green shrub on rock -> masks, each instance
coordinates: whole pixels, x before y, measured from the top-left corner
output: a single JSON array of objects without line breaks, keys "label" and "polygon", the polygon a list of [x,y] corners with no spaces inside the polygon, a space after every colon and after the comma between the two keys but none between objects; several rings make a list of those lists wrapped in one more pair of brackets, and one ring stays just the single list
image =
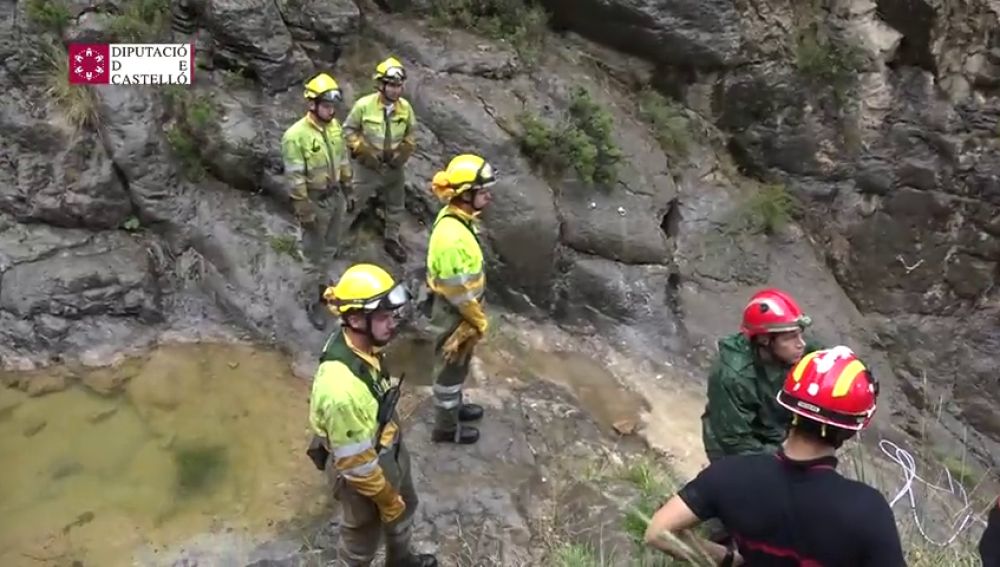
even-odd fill
[{"label": "green shrub on rock", "polygon": [[535,61],[539,55],[547,27],[548,18],[545,12],[531,0],[431,0],[431,17],[438,25],[455,27],[476,32],[492,39],[508,41],[518,52],[522,59],[530,63]]},{"label": "green shrub on rock", "polygon": [[617,180],[617,166],[623,156],[612,140],[613,120],[609,112],[596,103],[585,89],[577,88],[573,93],[568,110],[561,123],[557,126],[548,124],[535,115],[528,113],[519,116],[522,129],[520,141],[521,152],[547,175],[560,175],[571,166],[581,179],[587,182],[610,184]]}]

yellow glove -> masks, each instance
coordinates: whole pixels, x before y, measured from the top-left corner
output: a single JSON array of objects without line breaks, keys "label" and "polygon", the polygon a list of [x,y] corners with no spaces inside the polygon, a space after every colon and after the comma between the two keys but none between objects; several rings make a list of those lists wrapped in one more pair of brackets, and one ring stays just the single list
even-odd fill
[{"label": "yellow glove", "polygon": [[305,199],[293,199],[292,203],[293,211],[301,226],[308,225],[315,223],[316,217],[315,205],[307,198]]},{"label": "yellow glove", "polygon": [[480,339],[481,335],[478,330],[465,320],[463,320],[452,334],[446,340],[442,348],[444,360],[448,362],[456,362],[462,359]]},{"label": "yellow glove", "polygon": [[367,168],[377,170],[381,168],[382,163],[379,157],[379,151],[369,144],[362,140],[352,149],[352,156],[360,163]]},{"label": "yellow glove", "polygon": [[480,334],[485,336],[489,326],[488,319],[483,309],[483,304],[482,300],[471,300],[465,302],[458,307],[460,313],[466,322],[473,326]]},{"label": "yellow glove", "polygon": [[353,178],[353,171],[349,164],[342,164],[339,169],[339,180],[342,185],[350,186],[352,182]]},{"label": "yellow glove", "polygon": [[403,166],[407,162],[414,152],[415,148],[415,144],[412,139],[406,138],[399,143],[390,162],[390,167],[397,169]]},{"label": "yellow glove", "polygon": [[387,524],[393,522],[402,515],[406,508],[405,502],[399,493],[390,485],[386,483],[382,490],[375,494],[372,498],[378,509],[382,522]]}]

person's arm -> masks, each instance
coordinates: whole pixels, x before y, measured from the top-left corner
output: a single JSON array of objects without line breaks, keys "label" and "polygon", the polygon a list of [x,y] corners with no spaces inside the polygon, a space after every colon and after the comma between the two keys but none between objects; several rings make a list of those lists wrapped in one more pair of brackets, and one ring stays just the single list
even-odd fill
[{"label": "person's arm", "polygon": [[353,172],[348,155],[347,144],[344,137],[343,127],[341,127],[339,135],[333,142],[335,163],[338,173],[338,179],[342,186],[349,187],[353,177]]},{"label": "person's arm", "polygon": [[709,378],[708,396],[708,419],[711,426],[712,433],[720,447],[726,455],[752,454],[765,452],[765,447],[755,435],[751,425],[756,418],[758,405],[752,385],[744,383],[748,380],[722,361]]},{"label": "person's arm", "polygon": [[[485,284],[485,278],[481,268],[459,244],[451,246],[440,254],[432,270],[431,287],[457,309],[465,320],[477,330],[481,335],[485,335],[488,328],[488,319],[478,298],[482,295]],[[448,222],[448,218],[441,222]]]},{"label": "person's arm", "polygon": [[1000,567],[1000,499],[998,499],[997,504],[993,506],[989,514],[987,522],[987,526],[982,535],[978,548],[984,567]]},{"label": "person's arm", "polygon": [[346,145],[349,151],[349,155],[366,167],[372,169],[378,169],[381,165],[377,154],[380,150],[371,146],[364,136],[363,116],[365,111],[365,103],[363,99],[354,104],[343,124],[344,137]]},{"label": "person's arm", "polygon": [[281,151],[285,175],[287,180],[289,195],[293,200],[304,200],[308,199],[305,156],[298,138],[286,132],[281,141]]},{"label": "person's arm", "polygon": [[[703,522],[679,495],[675,495],[655,513],[645,533],[646,544],[678,559],[695,562],[699,555],[699,549],[714,562],[719,563],[727,556],[728,548],[685,531]],[[732,566],[742,564],[742,558],[734,551]],[[689,545],[683,541],[685,539],[694,545]]]},{"label": "person's arm", "polygon": [[[702,522],[717,516],[716,500],[720,477],[725,476],[729,464],[724,460],[708,466],[671,498],[653,515],[645,533],[646,544],[679,559],[695,562],[699,556],[707,556],[716,563],[720,562],[730,553],[726,547],[698,536],[688,531]],[[734,550],[732,566],[742,564],[742,559]]]},{"label": "person's arm", "polygon": [[406,126],[401,139],[394,152],[394,156],[392,160],[392,166],[398,168],[403,166],[410,158],[415,150],[416,145],[415,132],[415,115],[411,104],[406,101]]},{"label": "person's arm", "polygon": [[345,143],[347,147],[352,153],[356,153],[363,142],[363,136],[361,120],[361,104],[355,103],[349,112],[342,125]]},{"label": "person's arm", "polygon": [[857,567],[905,567],[907,566],[894,517],[888,504],[880,493],[876,493],[874,497],[876,503],[870,513],[865,514],[864,523],[865,527],[864,531],[868,537],[863,562]]}]

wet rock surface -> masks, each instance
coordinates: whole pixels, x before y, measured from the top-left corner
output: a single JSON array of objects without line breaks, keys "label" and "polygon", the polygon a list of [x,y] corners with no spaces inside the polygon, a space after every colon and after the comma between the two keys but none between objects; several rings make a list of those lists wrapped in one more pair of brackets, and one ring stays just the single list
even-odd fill
[{"label": "wet rock surface", "polygon": [[[610,423],[595,421],[582,407],[580,395],[588,395],[572,371],[533,375],[526,364],[544,361],[542,351],[522,351],[511,357],[506,343],[485,348],[474,372],[475,385],[466,391],[470,400],[483,405],[487,415],[477,425],[483,433],[480,442],[472,446],[439,445],[429,441],[434,409],[429,387],[410,386],[400,404],[405,442],[409,450],[420,503],[415,520],[414,544],[419,551],[435,553],[445,565],[537,565],[550,563],[554,538],[582,545],[596,543],[625,557],[634,550],[634,542],[623,531],[621,517],[637,491],[627,480],[628,465],[640,456],[633,450],[640,445],[612,437]],[[157,565],[183,565],[188,562],[266,566],[324,565],[336,558],[339,535],[339,512],[329,499],[328,520],[290,530],[288,538],[262,543],[235,536],[213,535],[186,541],[182,547],[162,554]],[[609,371],[594,361],[586,371],[602,374],[599,401],[612,405],[632,399]],[[161,409],[164,400],[146,394],[142,405]],[[144,389],[158,383],[151,375]],[[317,501],[328,501],[328,495],[316,494]],[[627,410],[634,416],[639,407],[632,405]],[[559,386],[549,378],[565,381]],[[406,363],[420,362],[407,356]]]},{"label": "wet rock surface", "polygon": [[[995,381],[980,376],[997,318],[996,279],[1000,269],[996,224],[995,157],[997,116],[991,43],[971,39],[979,28],[996,24],[998,13],[984,1],[957,7],[934,1],[843,1],[822,7],[805,2],[789,9],[771,1],[698,10],[681,3],[666,7],[625,1],[588,3],[574,16],[562,2],[550,2],[556,21],[605,44],[622,47],[623,29],[639,38],[668,36],[680,50],[649,50],[640,39],[630,47],[645,59],[662,64],[667,53],[689,55],[689,66],[701,69],[665,86],[719,127],[739,172],[767,183],[780,183],[800,205],[796,215],[806,228],[772,236],[736,234],[730,229],[740,205],[723,203],[726,185],[739,183],[723,163],[711,159],[684,173],[679,192],[681,220],[676,252],[685,330],[697,341],[725,331],[720,316],[736,306],[748,287],[779,283],[797,291],[830,340],[889,355],[878,362],[891,390],[895,373],[906,388],[955,404],[959,414],[977,416],[976,439],[969,442],[979,456],[996,465],[1000,436],[982,417],[984,404],[996,406]],[[905,399],[893,406],[893,421],[912,422],[916,417]],[[754,55],[740,65],[725,56],[728,45]],[[732,289],[732,300],[701,300],[699,293],[725,294]],[[944,336],[960,337],[952,348],[939,348]],[[954,421],[946,427],[960,440],[962,427]],[[815,294],[817,287],[842,292]],[[583,15],[601,13],[603,20]]]}]

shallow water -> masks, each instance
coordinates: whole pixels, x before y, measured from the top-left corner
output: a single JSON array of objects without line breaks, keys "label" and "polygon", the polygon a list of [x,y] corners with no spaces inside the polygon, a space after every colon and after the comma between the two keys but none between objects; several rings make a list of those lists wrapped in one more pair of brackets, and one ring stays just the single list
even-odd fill
[{"label": "shallow water", "polygon": [[177,549],[212,534],[261,543],[295,522],[318,517],[329,504],[324,477],[311,466],[303,452],[308,440],[308,383],[292,376],[287,360],[281,354],[243,345],[193,344],[164,346],[143,358],[130,360],[116,368],[78,372],[68,388],[35,398],[9,387],[0,390],[0,565],[154,565]]}]

